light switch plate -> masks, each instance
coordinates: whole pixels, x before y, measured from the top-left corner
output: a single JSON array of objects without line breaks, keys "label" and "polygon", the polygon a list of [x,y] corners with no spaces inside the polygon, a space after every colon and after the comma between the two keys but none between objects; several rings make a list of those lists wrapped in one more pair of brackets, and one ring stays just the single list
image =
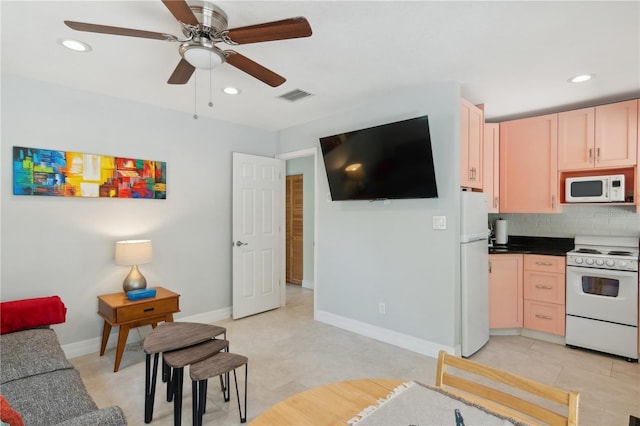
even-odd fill
[{"label": "light switch plate", "polygon": [[433,229],[438,230],[442,230],[446,229],[446,216],[433,216]]}]

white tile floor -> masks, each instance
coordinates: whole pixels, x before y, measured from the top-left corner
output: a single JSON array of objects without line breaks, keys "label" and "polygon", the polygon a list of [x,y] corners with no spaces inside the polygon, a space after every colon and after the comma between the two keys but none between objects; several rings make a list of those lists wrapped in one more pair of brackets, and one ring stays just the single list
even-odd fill
[{"label": "white tile floor", "polygon": [[[313,293],[298,286],[287,285],[287,307],[235,321],[229,319],[216,324],[226,327],[231,350],[249,357],[249,377],[248,422],[270,406],[302,390],[332,382],[366,377],[395,378],[434,384],[436,364],[435,359],[348,332],[313,320]],[[552,385],[581,392],[580,425],[628,425],[630,413],[640,417],[640,366],[620,359],[518,336],[496,336],[472,359]],[[113,372],[115,350],[109,350],[102,358],[95,353],[70,360],[80,371],[89,391],[99,406],[119,405],[124,410],[130,425],[144,425],[144,353],[139,347],[125,352],[118,374]],[[233,394],[230,403],[224,403],[215,385],[209,387],[205,425],[240,425],[237,403]],[[173,425],[173,405],[166,402],[164,384],[159,383],[156,395],[153,425]],[[183,421],[186,426],[191,424],[191,383],[185,370]]]}]

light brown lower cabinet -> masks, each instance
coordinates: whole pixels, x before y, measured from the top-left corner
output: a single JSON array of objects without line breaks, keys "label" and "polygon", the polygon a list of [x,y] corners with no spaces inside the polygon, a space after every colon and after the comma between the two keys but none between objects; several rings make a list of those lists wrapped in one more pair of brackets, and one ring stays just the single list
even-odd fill
[{"label": "light brown lower cabinet", "polygon": [[565,336],[565,257],[559,256],[549,256],[524,254],[524,328],[555,334]]}]

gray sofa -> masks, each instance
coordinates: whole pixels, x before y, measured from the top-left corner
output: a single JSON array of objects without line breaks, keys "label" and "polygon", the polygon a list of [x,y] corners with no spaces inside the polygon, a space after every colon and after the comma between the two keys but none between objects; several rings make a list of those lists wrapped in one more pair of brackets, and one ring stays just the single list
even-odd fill
[{"label": "gray sofa", "polygon": [[126,425],[126,419],[120,407],[111,407],[99,409],[87,391],[79,373],[67,359],[53,330],[49,328],[39,328],[13,332],[0,335],[0,392],[14,409],[21,415],[25,425],[62,425],[66,426],[109,425]]}]

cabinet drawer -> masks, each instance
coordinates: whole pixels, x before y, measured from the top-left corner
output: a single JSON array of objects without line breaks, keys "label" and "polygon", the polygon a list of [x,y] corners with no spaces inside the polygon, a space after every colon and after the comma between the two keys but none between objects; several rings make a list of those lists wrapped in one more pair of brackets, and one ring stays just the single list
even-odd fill
[{"label": "cabinet drawer", "polygon": [[565,335],[565,306],[534,301],[528,300],[524,300],[524,327],[528,329],[536,330],[563,336]]},{"label": "cabinet drawer", "polygon": [[116,323],[122,323],[127,321],[143,319],[154,316],[177,312],[179,310],[178,305],[178,297],[158,300],[151,300],[147,302],[121,307],[117,309],[116,316]]},{"label": "cabinet drawer", "polygon": [[532,271],[524,271],[524,298],[544,302],[560,304],[565,305],[565,274],[552,273]]},{"label": "cabinet drawer", "polygon": [[564,256],[554,256],[538,255],[524,254],[524,270],[531,270],[551,272],[564,273],[565,269],[566,259]]}]

